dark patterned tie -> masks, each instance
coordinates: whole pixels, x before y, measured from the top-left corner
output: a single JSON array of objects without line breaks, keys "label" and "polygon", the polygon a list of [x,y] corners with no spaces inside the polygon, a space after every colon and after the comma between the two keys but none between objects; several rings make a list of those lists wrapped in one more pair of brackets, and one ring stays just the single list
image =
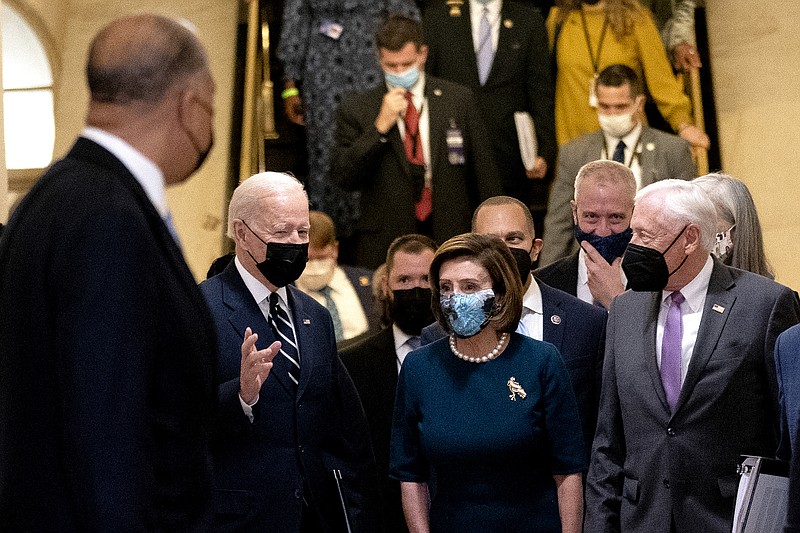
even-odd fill
[{"label": "dark patterned tie", "polygon": [[290,379],[297,385],[300,377],[299,354],[294,335],[288,315],[281,305],[277,292],[273,292],[270,296],[270,325],[277,340],[281,342],[280,353],[290,362],[288,374]]}]

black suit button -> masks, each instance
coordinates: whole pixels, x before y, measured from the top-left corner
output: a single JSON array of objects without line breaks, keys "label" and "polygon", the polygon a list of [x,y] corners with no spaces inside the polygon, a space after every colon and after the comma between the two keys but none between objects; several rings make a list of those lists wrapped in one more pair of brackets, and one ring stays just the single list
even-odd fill
[{"label": "black suit button", "polygon": [[675,436],[676,432],[675,431],[673,428],[669,427],[667,430],[667,434],[670,436]]},{"label": "black suit button", "polygon": [[298,488],[294,490],[294,495],[296,499],[301,499],[302,497],[302,490]]},{"label": "black suit button", "polygon": [[664,487],[667,489],[671,488],[670,487],[670,483],[668,479],[664,479],[662,482]]}]

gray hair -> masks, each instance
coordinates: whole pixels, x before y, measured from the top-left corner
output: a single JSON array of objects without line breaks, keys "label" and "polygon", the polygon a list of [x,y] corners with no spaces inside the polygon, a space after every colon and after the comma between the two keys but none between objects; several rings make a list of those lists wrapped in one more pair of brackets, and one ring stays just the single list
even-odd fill
[{"label": "gray hair", "polygon": [[259,201],[264,197],[282,193],[286,193],[294,190],[302,192],[307,199],[307,194],[302,183],[293,176],[287,173],[277,172],[264,172],[254,175],[242,182],[234,191],[231,198],[228,211],[227,236],[233,239],[233,219],[250,220],[263,214],[263,204]]},{"label": "gray hair", "polygon": [[723,220],[728,227],[735,225],[735,229],[730,237],[735,240],[729,264],[734,267],[753,272],[774,279],[774,273],[765,255],[762,231],[756,207],[749,189],[743,182],[729,175],[722,173],[712,173],[696,178],[693,182],[702,188],[708,195],[715,206],[718,219]]},{"label": "gray hair", "polygon": [[636,182],[635,177],[631,169],[624,165],[614,161],[608,160],[598,160],[587,163],[580,168],[575,179],[574,188],[574,199],[577,200],[578,191],[584,180],[590,179],[598,183],[613,185],[618,185],[626,186],[632,199],[636,193]]},{"label": "gray hair", "polygon": [[667,179],[650,184],[639,191],[635,198],[635,204],[639,204],[644,199],[655,194],[660,194],[664,197],[661,214],[663,218],[674,223],[674,225],[683,227],[692,223],[700,228],[700,244],[703,250],[710,252],[716,241],[716,213],[713,203],[703,189],[694,183],[676,179]]}]

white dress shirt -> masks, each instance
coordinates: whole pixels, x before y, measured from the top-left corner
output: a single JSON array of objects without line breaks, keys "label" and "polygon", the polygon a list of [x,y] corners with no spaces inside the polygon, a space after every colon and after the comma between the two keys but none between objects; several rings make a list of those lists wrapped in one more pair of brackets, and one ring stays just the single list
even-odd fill
[{"label": "white dress shirt", "polygon": [[[681,384],[684,380],[691,360],[701,321],[709,283],[713,268],[713,261],[710,255],[704,266],[695,278],[680,290],[685,299],[681,306],[682,316],[682,327]],[[659,369],[661,364],[661,355],[665,323],[670,304],[669,297],[673,291],[662,291],[662,298],[659,310],[656,334],[656,356]]]},{"label": "white dress shirt", "polygon": [[603,131],[605,146],[602,150],[601,155],[601,159],[611,160],[620,139],[625,143],[624,160],[624,164],[630,168],[634,175],[636,181],[637,191],[642,188],[640,157],[642,150],[641,134],[643,127],[640,121],[630,132],[621,138],[614,137]]},{"label": "white dress shirt", "polygon": [[152,161],[121,138],[96,127],[87,126],[83,129],[81,136],[98,144],[113,154],[131,173],[144,190],[145,194],[156,209],[159,215],[163,218],[168,217],[169,211],[166,199],[164,175],[160,168]]},{"label": "white dress shirt", "polygon": [[[419,133],[423,151],[423,157],[425,164],[425,186],[432,187],[431,154],[430,156],[429,108],[427,99],[424,94],[426,78],[425,73],[421,71],[420,76],[416,84],[411,87],[412,101],[419,113]],[[405,113],[401,113],[400,118],[397,124],[401,140],[405,140],[405,126],[404,119]]]},{"label": "white dress shirt", "polygon": [[491,27],[492,49],[496,52],[498,47],[499,37],[502,0],[489,0],[484,3],[477,0],[469,0],[471,26],[474,48],[477,58],[477,54],[479,43],[479,34],[480,22],[483,15],[484,6],[488,11],[487,18]]},{"label": "white dress shirt", "polygon": [[396,324],[392,324],[393,336],[397,361],[398,375],[403,362],[407,355],[412,351],[412,347],[408,343],[412,336],[402,331]]},{"label": "white dress shirt", "polygon": [[[350,339],[368,331],[368,321],[360,299],[346,273],[340,266],[336,266],[332,277],[327,286],[331,288],[330,296],[336,307],[343,330],[343,339]],[[326,306],[325,296],[319,291],[310,289],[302,285],[302,277],[295,282],[298,288],[322,305]]]},{"label": "white dress shirt", "polygon": [[528,288],[523,296],[523,305],[522,316],[516,331],[536,340],[543,341],[543,308],[541,291],[538,284],[535,279],[532,278]]}]

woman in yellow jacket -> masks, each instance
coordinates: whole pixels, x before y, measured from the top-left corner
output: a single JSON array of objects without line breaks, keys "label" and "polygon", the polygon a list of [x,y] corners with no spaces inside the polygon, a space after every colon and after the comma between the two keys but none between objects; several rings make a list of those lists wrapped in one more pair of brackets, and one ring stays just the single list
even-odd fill
[{"label": "woman in yellow jacket", "polygon": [[651,14],[635,0],[557,0],[557,6],[550,11],[547,21],[550,43],[557,67],[555,111],[557,141],[562,145],[582,135],[599,129],[593,90],[595,78],[602,69],[613,64],[624,64],[634,69],[644,81],[648,91],[661,113],[674,130],[693,145],[708,148],[708,136],[690,123],[690,103],[673,74]]}]

